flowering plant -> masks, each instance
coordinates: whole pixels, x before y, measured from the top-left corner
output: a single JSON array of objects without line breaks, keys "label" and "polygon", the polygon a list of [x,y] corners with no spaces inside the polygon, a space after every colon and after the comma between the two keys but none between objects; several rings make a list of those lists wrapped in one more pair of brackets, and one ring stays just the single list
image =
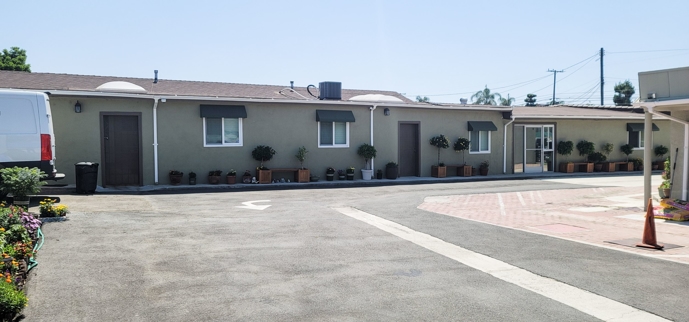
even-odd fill
[{"label": "flowering plant", "polygon": [[331,167],[328,167],[326,171],[327,174],[333,174],[335,173],[335,169]]},{"label": "flowering plant", "polygon": [[44,217],[63,217],[69,212],[67,206],[63,205],[55,205],[55,202],[57,202],[57,199],[51,199],[47,198],[42,201],[40,201],[39,205],[40,215]]},{"label": "flowering plant", "polygon": [[170,170],[169,174],[172,175],[183,175],[183,172],[182,172],[175,170]]},{"label": "flowering plant", "polygon": [[345,175],[345,171],[343,170],[337,170],[337,172],[339,176],[343,176]]},{"label": "flowering plant", "polygon": [[355,169],[355,168],[351,166],[347,168],[346,171],[349,174],[353,174]]},{"label": "flowering plant", "polygon": [[236,171],[233,169],[232,169],[228,171],[227,176],[236,176]]}]

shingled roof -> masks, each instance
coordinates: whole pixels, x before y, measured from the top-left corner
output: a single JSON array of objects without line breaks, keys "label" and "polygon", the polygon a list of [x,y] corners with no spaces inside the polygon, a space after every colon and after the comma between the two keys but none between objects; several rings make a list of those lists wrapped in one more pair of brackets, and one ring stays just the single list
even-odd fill
[{"label": "shingled roof", "polygon": [[[301,96],[312,99],[305,87],[295,87],[294,91],[302,95],[300,96],[287,90],[288,86],[262,85],[248,84],[190,81],[159,79],[155,84],[151,78],[138,78],[46,73],[35,73],[12,71],[0,71],[0,88],[48,91],[52,90],[75,91],[91,91],[96,92],[97,87],[107,82],[120,81],[132,83],[145,89],[147,94],[155,95],[214,97],[265,99],[285,99],[304,100]],[[399,93],[392,91],[362,90],[342,89],[342,101],[348,100],[355,96],[369,94],[381,94],[398,98],[405,103],[415,103]],[[318,92],[316,87],[314,95]]]}]

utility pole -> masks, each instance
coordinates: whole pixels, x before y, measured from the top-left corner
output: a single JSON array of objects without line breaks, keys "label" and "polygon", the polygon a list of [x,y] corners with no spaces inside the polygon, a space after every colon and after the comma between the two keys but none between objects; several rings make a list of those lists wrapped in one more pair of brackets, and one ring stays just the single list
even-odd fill
[{"label": "utility pole", "polygon": [[601,79],[600,81],[601,85],[600,104],[602,107],[604,104],[604,69],[603,58],[604,54],[604,50],[602,47],[600,50],[600,75]]},{"label": "utility pole", "polygon": [[556,77],[557,73],[561,73],[565,71],[561,70],[553,70],[549,69],[548,72],[553,72],[554,74],[554,79],[553,92],[553,96],[551,105],[555,105],[556,97]]}]

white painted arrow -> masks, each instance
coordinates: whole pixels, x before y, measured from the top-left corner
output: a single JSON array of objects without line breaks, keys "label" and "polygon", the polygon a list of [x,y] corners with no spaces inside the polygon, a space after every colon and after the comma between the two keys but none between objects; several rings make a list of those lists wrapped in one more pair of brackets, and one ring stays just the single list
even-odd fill
[{"label": "white painted arrow", "polygon": [[235,206],[238,208],[250,209],[257,210],[264,210],[272,205],[255,205],[252,203],[265,202],[270,202],[270,200],[254,200],[256,201],[251,201],[243,202],[241,203],[245,206]]}]

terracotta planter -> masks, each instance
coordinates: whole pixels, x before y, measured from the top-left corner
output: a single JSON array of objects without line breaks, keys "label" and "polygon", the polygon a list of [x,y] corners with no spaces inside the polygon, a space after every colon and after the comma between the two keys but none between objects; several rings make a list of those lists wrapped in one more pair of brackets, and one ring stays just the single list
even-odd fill
[{"label": "terracotta planter", "polygon": [[226,176],[227,184],[235,184],[236,182],[236,176]]},{"label": "terracotta planter", "polygon": [[671,194],[671,189],[667,188],[663,188],[662,190],[663,192],[663,196],[664,194],[663,198],[670,198]]},{"label": "terracotta planter", "polygon": [[208,183],[211,184],[219,184],[220,182],[220,176],[208,176]]},{"label": "terracotta planter", "polygon": [[177,185],[181,183],[183,176],[182,174],[170,174],[169,176],[170,184],[173,185]]},{"label": "terracotta planter", "polygon": [[443,166],[432,166],[432,177],[442,178],[446,177],[446,173],[447,167]]},{"label": "terracotta planter", "polygon": [[300,183],[304,183],[309,182],[310,178],[310,170],[306,169],[299,169],[298,172],[298,180],[296,180]]},{"label": "terracotta planter", "polygon": [[559,172],[566,173],[573,173],[574,171],[574,164],[570,162],[561,162],[559,165]]}]

